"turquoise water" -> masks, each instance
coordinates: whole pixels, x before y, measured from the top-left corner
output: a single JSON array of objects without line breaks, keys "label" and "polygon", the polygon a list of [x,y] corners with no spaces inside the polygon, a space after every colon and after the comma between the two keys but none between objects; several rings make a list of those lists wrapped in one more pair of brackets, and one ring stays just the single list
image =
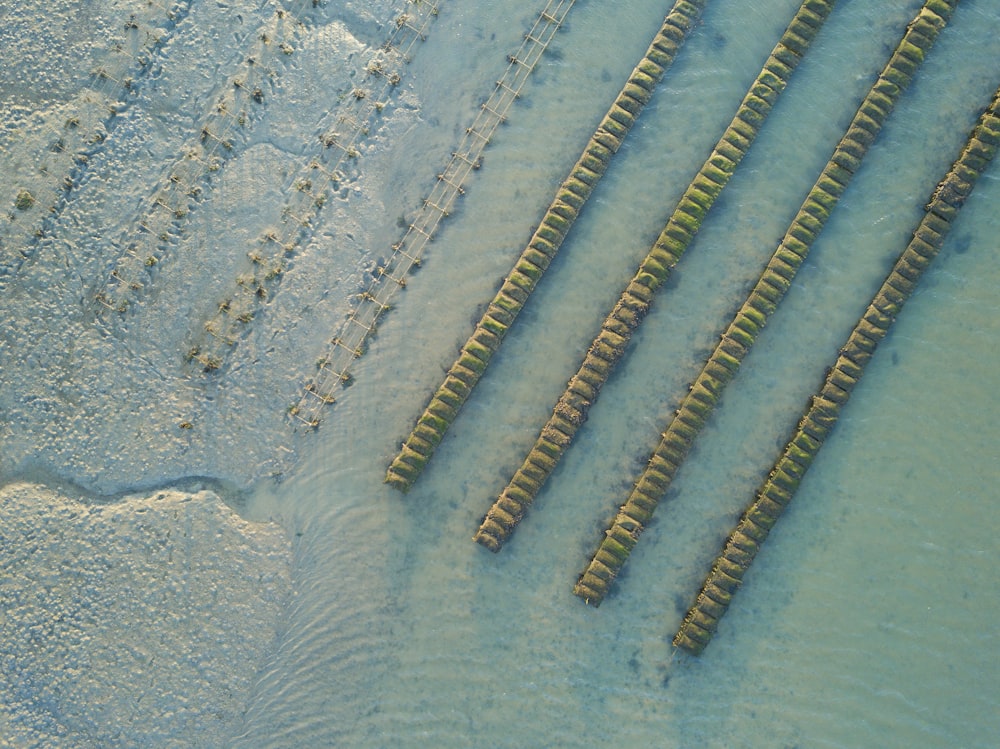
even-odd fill
[{"label": "turquoise water", "polygon": [[[672,3],[659,0],[578,3],[485,155],[484,164],[353,370],[354,380],[317,431],[295,433],[269,411],[294,399],[361,276],[355,264],[384,255],[446,161],[543,3],[447,1],[411,64],[395,117],[372,132],[358,166],[217,386],[181,368],[178,351],[149,354],[141,340],[162,328],[185,328],[245,260],[245,244],[275,219],[264,206],[280,198],[270,178],[294,173],[316,145],[311,116],[325,109],[326,43],[337,49],[340,15],[366,44],[378,44],[390,4],[321,4],[285,77],[277,82],[250,156],[226,168],[196,217],[175,277],[166,265],[162,283],[183,292],[175,303],[166,292],[122,329],[79,341],[75,357],[139,350],[136,378],[162,384],[167,396],[108,416],[99,405],[82,412],[93,423],[84,447],[48,440],[38,480],[79,470],[96,485],[120,485],[120,473],[133,464],[136,486],[158,485],[182,474],[246,475],[211,452],[283,468],[284,476],[225,498],[248,520],[276,522],[292,544],[291,585],[270,653],[260,663],[236,739],[217,744],[244,747],[590,747],[993,747],[1000,732],[998,638],[1000,588],[994,567],[1000,524],[987,506],[1000,478],[995,372],[1000,368],[1000,272],[993,256],[1000,233],[1000,169],[984,174],[938,258],[868,369],[843,416],[701,658],[674,653],[670,641],[732,525],[780,450],[804,405],[921,216],[921,208],[1000,82],[1000,7],[992,0],[963,0],[837,208],[786,298],[710,420],[611,594],[599,610],[584,606],[570,591],[680,398],[792,218],[919,1],[841,0],[649,316],[565,458],[504,552],[493,556],[470,541],[482,517],[522,459],[603,319],[724,127],[798,4],[795,0],[713,0],[570,234],[559,255],[419,482],[405,497],[382,484],[386,467]],[[67,267],[66,293],[44,309],[80,316],[76,291],[102,262],[62,239],[76,231],[96,237],[86,207],[118,204],[86,185],[38,254],[37,266]],[[181,70],[179,86],[210,92],[236,53],[226,52],[200,77]],[[149,148],[166,154],[197,133],[198,107],[188,102],[179,135]],[[298,130],[276,119],[282,95],[305,112]],[[160,445],[171,457],[118,455],[115,445]],[[170,454],[181,417],[195,421],[190,446]],[[12,293],[28,301],[46,299],[45,275]],[[4,428],[5,450],[30,451],[29,436]],[[233,20],[222,12],[202,33],[230,38]],[[215,744],[193,727],[163,745]],[[142,424],[165,410],[170,433]],[[120,185],[109,167],[92,181]],[[88,464],[104,439],[106,464]],[[31,407],[48,414],[54,403],[38,397]],[[196,2],[195,19],[219,10]]]},{"label": "turquoise water", "polygon": [[[673,656],[669,641],[725,535],[786,437],[803,405],[920,216],[920,208],[1000,80],[1000,10],[990,2],[964,2],[882,134],[796,282],[702,436],[608,601],[595,611],[571,596],[571,587],[677,400],[794,213],[918,2],[846,2],[836,9],[748,156],[663,293],[581,434],[512,542],[496,557],[470,543],[478,522],[525,452],[604,315],[726,122],[797,2],[713,2],[487,374],[416,487],[404,498],[380,484],[385,466],[538,216],[663,15],[664,3],[580,4],[487,155],[484,168],[357,369],[357,383],[324,423],[294,476],[250,500],[251,516],[280,518],[297,533],[294,573],[299,600],[248,711],[244,746],[303,745],[315,740],[343,746],[723,746],[728,747],[993,746],[998,722],[996,520],[987,505],[998,479],[996,380],[1000,272],[994,263],[1000,181],[994,170],[981,181],[924,285],[905,310],[703,657]],[[494,71],[475,50],[432,38],[413,65],[428,117],[441,105],[438,127],[415,130],[412,143],[449,142],[448,127],[465,121]],[[484,40],[504,50],[527,10],[457,4],[442,10],[434,35]],[[426,181],[435,161],[419,152],[386,177],[407,192]]]}]

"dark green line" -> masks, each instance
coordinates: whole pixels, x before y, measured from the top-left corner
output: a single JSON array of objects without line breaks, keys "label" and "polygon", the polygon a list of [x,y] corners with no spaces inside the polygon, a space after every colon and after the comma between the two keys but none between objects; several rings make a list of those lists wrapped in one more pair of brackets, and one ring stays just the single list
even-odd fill
[{"label": "dark green line", "polygon": [[998,88],[991,103],[974,128],[959,158],[933,192],[925,214],[909,243],[850,335],[819,390],[813,397],[783,452],[724,546],[693,605],[685,617],[673,641],[675,646],[698,656],[706,647],[762,544],[794,494],[801,480],[823,445],[879,343],[885,336],[924,272],[939,251],[954,219],[1000,145],[1000,92]]},{"label": "dark green line", "polygon": [[951,14],[931,11],[929,1],[913,19],[876,81],[868,93],[757,282],[679,406],[645,468],[574,588],[574,593],[590,604],[599,606],[620,571],[700,431],[772,313],[784,297],[813,244],[887,118]]},{"label": "dark green line", "polygon": [[534,498],[571,442],[614,367],[620,361],[633,332],[642,321],[657,290],[662,286],[698,231],[703,220],[752,144],[760,128],[834,5],[833,0],[805,0],[776,45],[741,103],[731,123],[681,198],[663,230],[618,301],[603,323],[580,368],[557,403],[552,414],[523,463],[487,514],[474,538],[479,543],[494,552],[499,551],[526,513]]}]

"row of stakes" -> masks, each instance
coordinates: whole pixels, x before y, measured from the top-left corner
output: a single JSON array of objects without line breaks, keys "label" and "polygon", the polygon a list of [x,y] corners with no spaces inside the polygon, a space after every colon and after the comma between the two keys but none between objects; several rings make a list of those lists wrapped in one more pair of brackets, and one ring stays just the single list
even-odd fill
[{"label": "row of stakes", "polygon": [[[574,593],[592,605],[600,604],[723,391],[778,304],[888,116],[952,14],[957,0],[927,0],[910,24],[858,110],[765,269],[667,427],[662,440],[575,587]],[[657,292],[694,237],[707,213],[741,161],[781,92],[834,6],[834,0],[805,0],[772,52],[715,148],[684,194],[656,242],[610,314],[521,467],[486,516],[474,540],[496,552],[511,535],[572,440]],[[677,2],[656,38],[554,200],[539,227],[387,471],[386,482],[404,492],[413,485],[501,343],[506,332],[544,272],[597,181],[702,9],[703,3]],[[701,653],[740,580],[736,567],[746,568],[777,516],[760,514],[786,505],[858,377],[866,358],[857,352],[839,359],[823,392],[839,387],[837,400],[816,397],[789,446],[724,550],[675,640],[675,645],[694,654]],[[915,239],[938,251],[945,229],[942,214],[957,212],[995,147],[996,113],[994,101],[955,168],[963,176],[955,188],[955,170],[940,184]],[[925,267],[931,255],[918,253],[924,262],[908,257],[908,266],[891,274],[881,298],[899,306],[918,280],[912,269]],[[892,317],[868,312],[861,324],[883,323],[881,338]],[[933,231],[935,243],[919,238]]]},{"label": "row of stakes", "polygon": [[[202,192],[201,182],[206,175],[219,171],[235,154],[238,142],[246,137],[254,123],[277,74],[275,61],[295,53],[297,37],[304,25],[301,18],[312,0],[301,0],[288,9],[279,9],[262,28],[221,97],[203,122],[198,140],[183,152],[137,222],[118,243],[119,253],[106,282],[93,296],[106,309],[126,313],[170,247]],[[407,0],[407,11],[396,16],[393,36],[382,46],[381,55],[373,59],[366,72],[384,79],[386,87],[397,85],[400,76],[385,65],[389,59],[406,55],[410,47],[399,38],[408,31],[421,38],[425,16],[436,15],[436,5],[425,0]],[[283,212],[286,221],[281,230],[269,231],[261,241],[263,248],[271,241],[285,248],[294,247],[292,227],[308,226],[308,217],[293,198]],[[324,135],[324,146],[337,144],[345,156],[357,155],[352,141],[366,128],[354,114],[346,114],[338,120],[338,132]],[[204,329],[220,341],[231,338],[219,328],[222,314],[234,324],[249,322],[253,314],[220,302],[214,320],[205,321]],[[310,177],[325,176],[331,183],[337,180],[336,166],[324,168],[326,159],[318,157],[310,164]],[[311,179],[296,179],[296,195],[307,193],[314,209],[322,206],[325,197],[309,187]],[[235,293],[250,291],[263,300],[264,284],[248,282],[242,273]],[[281,272],[280,263],[272,263],[262,278],[269,283]],[[214,354],[202,354],[207,370],[216,369]],[[247,253],[255,266],[262,265],[260,249]],[[356,88],[352,97],[360,102],[366,92]],[[373,111],[381,108],[380,100],[366,102]]]},{"label": "row of stakes", "polygon": [[180,0],[168,7],[154,1],[132,12],[119,24],[120,34],[107,49],[105,62],[92,73],[90,84],[62,122],[49,126],[42,136],[40,149],[31,159],[37,171],[30,185],[12,186],[15,191],[10,208],[0,219],[0,263],[3,269],[3,282],[15,278],[26,261],[34,255],[40,242],[50,233],[52,225],[72,191],[81,181],[89,163],[103,147],[117,117],[127,108],[147,75],[156,68],[158,59],[176,27],[190,11],[191,0]]},{"label": "row of stakes", "polygon": [[391,301],[397,291],[405,286],[408,273],[421,262],[425,247],[434,237],[440,223],[449,215],[471,176],[480,166],[483,153],[521,91],[576,0],[548,0],[515,52],[508,55],[506,68],[484,103],[480,107],[444,169],[436,175],[432,188],[421,204],[402,238],[392,246],[390,256],[378,269],[374,278],[360,296],[356,307],[331,338],[326,350],[318,359],[318,372],[306,385],[300,399],[288,410],[295,419],[311,427],[318,426],[325,408],[336,401],[338,391],[351,382],[350,367],[363,354],[366,341],[376,328],[382,315],[391,308]]},{"label": "row of stakes", "polygon": [[205,115],[196,140],[188,145],[170,168],[152,196],[140,209],[140,216],[122,235],[114,245],[116,256],[109,274],[93,293],[99,309],[125,314],[136,301],[182,231],[203,191],[205,177],[219,171],[234,157],[240,144],[245,142],[252,127],[259,118],[279,62],[293,54],[303,24],[300,17],[311,4],[311,0],[299,0],[288,9],[278,9],[254,36],[250,47],[214,105]]},{"label": "row of stakes", "polygon": [[333,127],[320,136],[319,150],[292,180],[288,199],[282,210],[282,223],[264,234],[247,254],[247,264],[218,303],[197,328],[195,336],[187,350],[187,358],[209,373],[221,368],[267,300],[273,298],[281,279],[291,266],[295,251],[311,234],[320,211],[343,180],[345,162],[358,158],[360,142],[369,132],[371,124],[386,105],[392,92],[400,83],[417,43],[425,40],[430,23],[438,14],[438,5],[424,0],[407,0],[406,11],[396,15],[389,35],[364,66],[361,78],[365,83],[342,95],[340,105],[335,110]]}]

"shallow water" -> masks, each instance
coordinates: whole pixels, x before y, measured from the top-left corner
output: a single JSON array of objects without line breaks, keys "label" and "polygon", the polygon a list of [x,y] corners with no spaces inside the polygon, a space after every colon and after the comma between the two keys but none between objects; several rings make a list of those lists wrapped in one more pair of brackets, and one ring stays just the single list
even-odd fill
[{"label": "shallow water", "polygon": [[[793,0],[713,1],[424,475],[405,498],[381,484],[386,465],[659,23],[668,3],[643,0],[622,5],[579,2],[489,149],[460,202],[354,370],[354,381],[317,431],[275,437],[265,412],[289,401],[357,279],[356,263],[384,254],[400,233],[396,218],[412,214],[539,9],[507,0],[501,3],[447,3],[407,72],[411,79],[398,115],[374,134],[349,189],[276,295],[255,339],[245,344],[214,405],[251,456],[289,445],[298,461],[279,460],[283,482],[263,481],[233,504],[250,520],[281,525],[291,542],[290,591],[236,733],[176,734],[174,742],[244,746],[588,746],[851,747],[856,746],[989,747],[1000,733],[997,649],[1000,592],[991,564],[999,528],[985,504],[1000,475],[991,448],[1000,439],[995,398],[1000,274],[990,255],[999,234],[1000,175],[995,167],[979,182],[938,258],[868,369],[844,415],[701,659],[674,654],[669,642],[727,532],[782,446],[804,404],[916,224],[921,208],[1000,81],[1000,9],[987,0],[964,0],[872,149],[788,294],[713,416],[609,597],[598,611],[583,605],[570,590],[693,375],[771,252],[919,2],[840,2],[642,327],[573,446],[505,551],[492,556],[469,540],[484,513],[519,463],[605,315],[716,139],[798,4]],[[212,286],[189,280],[199,272],[212,277],[212,254],[195,254],[181,276],[203,306],[212,304]],[[305,151],[267,119],[263,138],[276,166]],[[160,468],[167,480],[189,459],[192,473],[213,473],[211,439],[204,450]],[[259,171],[227,171],[218,199],[238,202],[241,180]],[[136,484],[156,484],[157,466],[136,465]],[[206,207],[206,235],[225,210]],[[229,279],[231,250],[214,270]],[[365,17],[348,2],[345,15]]]},{"label": "shallow water", "polygon": [[[462,745],[472,737],[499,746],[590,744],[614,740],[625,746],[708,744],[722,746],[988,745],[998,725],[988,706],[994,701],[995,588],[986,569],[992,526],[979,501],[992,487],[989,355],[980,344],[995,328],[997,276],[988,260],[997,178],[984,179],[926,285],[909,307],[703,659],[672,658],[668,641],[719,543],[914,223],[922,201],[950,162],[996,81],[975,66],[996,52],[969,55],[968,48],[995,50],[996,14],[982,2],[961,8],[818,243],[800,281],[751,356],[608,602],[596,612],[569,595],[573,580],[717,331],[777,240],[915,4],[882,7],[856,2],[837,10],[653,312],[582,434],[507,550],[493,558],[469,543],[469,535],[523,453],[607,308],[718,131],[794,4],[759,4],[736,19],[733,7],[713,6],[608,174],[556,263],[421,481],[404,500],[378,485],[379,473],[491,288],[494,249],[518,246],[528,231],[509,220],[539,207],[576,152],[538,134],[578,126],[579,70],[566,70],[576,53],[600,60],[595,36],[639,37],[656,22],[658,7],[628,28],[616,11],[581,5],[527,101],[487,154],[488,164],[359,370],[358,384],[318,435],[322,443],[290,491],[341,508],[311,520],[302,533],[326,535],[324,548],[302,553],[302,578],[328,577],[329,612],[361,595],[379,622],[359,620],[350,658],[332,651],[302,681],[340,684],[351,698],[323,706],[330,724],[308,724],[326,689],[303,688],[250,722],[252,729],[278,721],[294,735],[327,736],[352,745]],[[257,511],[287,512],[284,491],[258,498]],[[363,434],[382,434],[355,445],[348,470],[343,451]],[[372,558],[369,522],[379,526]],[[365,574],[347,573],[364,558]]]}]

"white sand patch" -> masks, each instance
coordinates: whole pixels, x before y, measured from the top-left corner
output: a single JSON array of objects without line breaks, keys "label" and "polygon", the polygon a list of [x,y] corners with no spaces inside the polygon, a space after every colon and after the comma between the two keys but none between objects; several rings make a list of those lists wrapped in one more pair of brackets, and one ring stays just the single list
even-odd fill
[{"label": "white sand patch", "polygon": [[31,484],[13,484],[0,491],[0,549],[3,607],[0,613],[0,746],[181,746],[216,746],[220,746],[238,725],[257,670],[276,638],[280,613],[290,588],[290,545],[278,526],[244,522],[211,491],[192,493],[164,491],[111,504],[94,504]]}]

